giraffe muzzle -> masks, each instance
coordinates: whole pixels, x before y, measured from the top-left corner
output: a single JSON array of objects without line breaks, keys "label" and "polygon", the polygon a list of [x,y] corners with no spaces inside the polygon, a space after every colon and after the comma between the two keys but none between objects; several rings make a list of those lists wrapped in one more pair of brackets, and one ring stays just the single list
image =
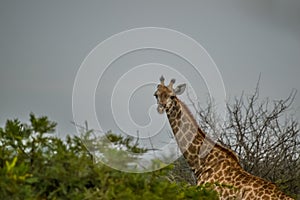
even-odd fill
[{"label": "giraffe muzzle", "polygon": [[158,105],[157,109],[158,113],[163,114],[164,113],[164,109],[165,109],[164,105],[158,104]]}]

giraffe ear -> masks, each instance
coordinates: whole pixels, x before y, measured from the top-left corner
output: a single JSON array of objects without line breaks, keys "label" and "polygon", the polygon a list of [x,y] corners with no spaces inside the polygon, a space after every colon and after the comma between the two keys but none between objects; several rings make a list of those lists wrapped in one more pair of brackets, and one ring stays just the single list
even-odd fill
[{"label": "giraffe ear", "polygon": [[180,95],[185,91],[186,85],[186,84],[182,84],[178,85],[174,90],[174,92],[176,95]]}]

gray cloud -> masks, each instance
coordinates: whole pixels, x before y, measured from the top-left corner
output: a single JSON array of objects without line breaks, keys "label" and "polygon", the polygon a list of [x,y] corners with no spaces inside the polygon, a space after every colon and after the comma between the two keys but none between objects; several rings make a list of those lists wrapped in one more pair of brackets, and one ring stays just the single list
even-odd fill
[{"label": "gray cloud", "polygon": [[[16,117],[26,120],[29,112],[49,116],[59,122],[58,131],[63,134],[76,132],[70,122],[72,118],[72,90],[75,77],[81,63],[88,53],[99,43],[114,34],[128,29],[137,27],[154,26],[174,29],[189,35],[203,45],[215,61],[221,72],[226,88],[227,94],[231,97],[240,94],[242,90],[250,93],[254,88],[259,75],[261,72],[261,95],[273,99],[278,99],[286,97],[293,87],[299,90],[300,58],[300,26],[298,21],[300,13],[299,1],[293,0],[282,1],[276,0],[245,0],[219,1],[191,1],[187,2],[179,1],[109,1],[105,2],[97,1],[84,2],[80,1],[21,1],[17,2],[5,1],[1,3],[0,12],[0,121],[2,125],[7,118]],[[127,65],[127,69],[136,64],[146,62],[153,59],[173,65],[185,63],[169,55],[152,52],[148,54],[138,52],[120,60],[124,63],[115,63],[112,67],[112,77],[118,78],[124,70]],[[147,115],[133,112],[133,116],[141,124],[148,122]],[[296,108],[300,106],[300,100],[298,95],[295,104]],[[205,87],[201,86],[198,92],[206,93]],[[96,98],[101,102],[101,94],[96,93]],[[107,87],[106,93],[102,95],[109,94],[111,87]],[[143,101],[148,105],[153,99]],[[141,96],[136,95],[136,99],[140,100]],[[147,88],[145,92],[150,92],[151,88]]]}]

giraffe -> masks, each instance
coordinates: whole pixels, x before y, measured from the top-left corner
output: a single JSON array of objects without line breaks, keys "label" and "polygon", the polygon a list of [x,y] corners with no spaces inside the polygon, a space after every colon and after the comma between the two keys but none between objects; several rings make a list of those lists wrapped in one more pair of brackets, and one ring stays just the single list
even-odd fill
[{"label": "giraffe", "polygon": [[164,77],[162,76],[155,92],[154,95],[157,101],[157,111],[161,114],[166,113],[171,127],[177,143],[181,151],[189,166],[195,175],[198,185],[209,183],[213,185],[214,189],[218,192],[220,199],[267,199],[271,200],[280,199],[293,199],[279,190],[274,184],[256,176],[252,175],[244,170],[240,165],[238,157],[233,151],[222,146],[212,141],[200,128],[187,107],[177,96],[184,92],[186,84],[182,84],[173,89],[175,79],[172,79],[167,87],[164,83]]}]

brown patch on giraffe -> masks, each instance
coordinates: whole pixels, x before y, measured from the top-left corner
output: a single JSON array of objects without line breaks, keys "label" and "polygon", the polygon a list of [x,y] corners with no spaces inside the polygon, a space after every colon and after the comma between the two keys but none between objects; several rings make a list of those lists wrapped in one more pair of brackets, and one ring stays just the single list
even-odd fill
[{"label": "brown patch on giraffe", "polygon": [[181,110],[179,110],[176,116],[176,119],[180,119],[182,115]]},{"label": "brown patch on giraffe", "polygon": [[225,181],[229,183],[230,182],[232,181],[232,177],[228,176],[225,178]]},{"label": "brown patch on giraffe", "polygon": [[270,200],[270,196],[269,196],[265,194],[263,195],[262,195],[261,199],[264,200]]},{"label": "brown patch on giraffe", "polygon": [[170,118],[175,119],[176,117],[176,112],[171,112],[170,114]]},{"label": "brown patch on giraffe", "polygon": [[256,188],[260,187],[259,183],[255,182],[253,184],[254,189],[255,188]]},{"label": "brown patch on giraffe", "polygon": [[238,176],[235,180],[237,182],[241,182],[242,181],[242,177]]},{"label": "brown patch on giraffe", "polygon": [[215,165],[215,171],[218,172],[221,170],[221,165]]},{"label": "brown patch on giraffe", "polygon": [[188,155],[187,153],[187,158],[190,160],[196,161],[197,159],[197,155],[192,153],[191,152],[190,150],[188,153],[187,151]]},{"label": "brown patch on giraffe", "polygon": [[258,194],[260,196],[262,196],[264,194],[263,191],[259,191]]},{"label": "brown patch on giraffe", "polygon": [[177,133],[179,129],[178,127],[174,127],[173,130],[174,133]]},{"label": "brown patch on giraffe", "polygon": [[171,127],[176,126],[177,123],[176,120],[172,119],[170,119],[170,122],[169,120]]},{"label": "brown patch on giraffe", "polygon": [[[192,154],[195,154],[196,157],[197,155],[197,150],[198,148],[194,145],[190,145],[188,149],[188,152]],[[193,156],[194,156],[195,155],[193,155]]]},{"label": "brown patch on giraffe", "polygon": [[178,127],[181,128],[182,122],[180,120],[176,120],[177,124]]}]

